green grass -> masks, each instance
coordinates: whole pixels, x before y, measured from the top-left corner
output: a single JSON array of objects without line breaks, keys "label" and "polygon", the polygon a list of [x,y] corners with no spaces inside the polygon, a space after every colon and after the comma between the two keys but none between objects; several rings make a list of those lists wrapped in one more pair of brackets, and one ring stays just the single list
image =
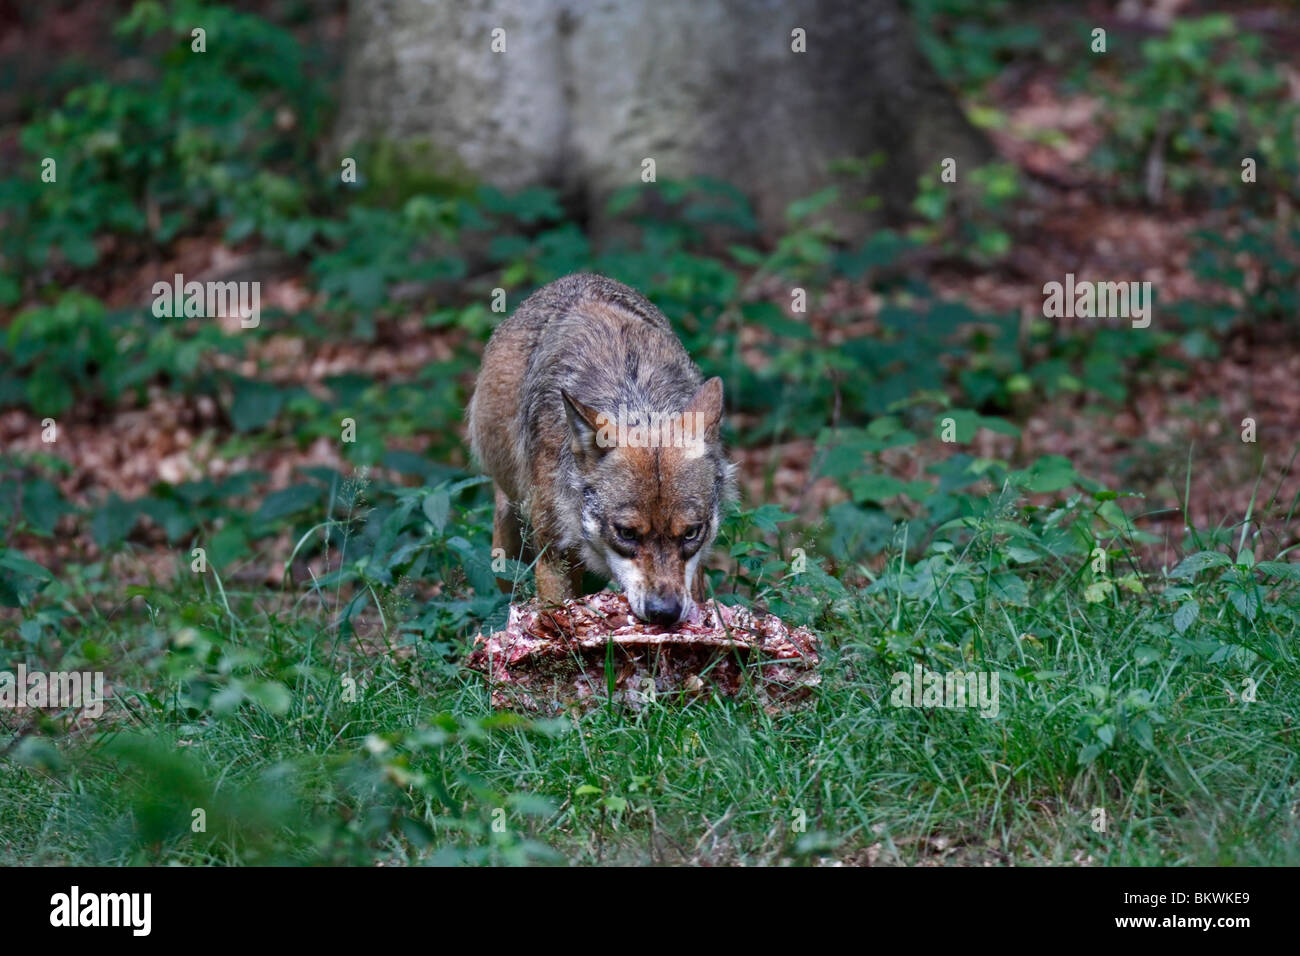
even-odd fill
[{"label": "green grass", "polygon": [[[751,700],[659,700],[637,714],[606,705],[541,721],[492,712],[481,679],[459,666],[459,651],[402,632],[417,607],[389,607],[387,631],[376,616],[353,618],[351,637],[338,627],[334,594],[293,600],[194,583],[146,588],[112,614],[96,619],[60,666],[87,666],[77,654],[104,654],[117,698],[92,734],[51,720],[15,745],[0,779],[0,863],[27,863],[617,863],[684,862],[767,864],[870,859],[878,863],[1294,864],[1300,861],[1295,634],[1300,612],[1293,581],[1262,602],[1252,621],[1237,613],[1230,591],[1239,569],[1228,563],[1195,575],[1200,614],[1180,635],[1161,591],[1187,585],[1187,575],[1088,601],[1082,587],[1056,586],[1030,606],[987,598],[949,614],[928,598],[876,586],[833,596],[818,621],[827,647],[820,692],[802,709],[769,715]],[[992,670],[1001,676],[999,714],[891,706],[891,676],[918,661],[931,670]],[[206,811],[206,833],[191,831],[194,809]],[[1239,699],[1247,677],[1258,685],[1253,703]],[[1093,829],[1098,807],[1106,812],[1106,832]],[[358,683],[355,701],[345,700],[348,676]]]}]

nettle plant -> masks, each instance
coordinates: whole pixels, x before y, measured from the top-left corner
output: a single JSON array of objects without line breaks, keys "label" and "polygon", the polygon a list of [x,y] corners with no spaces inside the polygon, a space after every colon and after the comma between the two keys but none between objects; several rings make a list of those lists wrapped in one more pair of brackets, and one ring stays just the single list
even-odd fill
[{"label": "nettle plant", "polygon": [[247,343],[241,337],[227,335],[210,319],[156,319],[145,309],[108,309],[97,297],[69,289],[50,304],[36,305],[18,312],[0,344],[0,370],[11,372],[0,381],[0,406],[26,406],[38,415],[61,415],[82,399],[99,413],[130,396],[143,405],[147,385],[159,381],[188,394],[216,393],[215,382],[225,383],[233,376],[212,371],[213,356],[239,354]]},{"label": "nettle plant", "polygon": [[1269,179],[1294,181],[1300,158],[1293,131],[1300,109],[1289,97],[1282,63],[1269,61],[1262,38],[1238,31],[1229,14],[1173,21],[1168,33],[1142,42],[1140,63],[1118,75],[1113,85],[1105,90],[1106,107],[1099,115],[1108,128],[1108,137],[1091,158],[1103,171],[1114,174],[1121,190],[1157,201],[1164,193],[1213,199],[1220,204],[1263,201],[1262,193],[1254,199],[1242,190],[1242,160],[1249,155]]},{"label": "nettle plant", "polygon": [[943,182],[943,169],[929,170],[919,177],[913,208],[925,223],[909,230],[912,239],[949,251],[962,251],[981,264],[992,263],[1004,256],[1011,248],[1012,239],[1008,230],[1010,214],[1016,201],[1023,194],[1018,168],[1009,163],[994,163],[967,171],[951,167],[963,182],[968,178],[971,184],[962,190],[965,201],[955,200],[953,182]]},{"label": "nettle plant", "polygon": [[[977,458],[961,451],[925,466],[923,476],[909,481],[891,475],[888,460],[897,457],[897,450],[917,446],[921,437],[898,416],[885,416],[863,429],[826,432],[819,442],[820,474],[833,478],[851,497],[827,511],[827,551],[843,574],[867,576],[872,582],[867,591],[895,590],[911,599],[935,600],[943,611],[954,614],[990,596],[1020,606],[1029,606],[1033,573],[1053,566],[1064,573],[1061,582],[1078,583],[1088,572],[1087,560],[1099,549],[1107,553],[1117,539],[1140,537],[1116,501],[1123,496],[1078,473],[1068,459],[1052,455],[1041,457],[1019,470],[1000,460]],[[980,427],[1015,436],[1019,432],[1009,423],[965,410],[944,410],[933,417],[934,435],[968,443]],[[890,553],[913,556],[914,561],[878,570],[881,558]]]},{"label": "nettle plant", "polygon": [[1292,319],[1300,305],[1300,227],[1288,222],[1275,222],[1255,217],[1248,217],[1224,230],[1201,230],[1194,234],[1195,248],[1190,264],[1199,279],[1224,291],[1219,297],[1191,299],[1173,303],[1169,309],[1181,327],[1180,345],[1193,358],[1213,358],[1219,354],[1219,344],[1227,334],[1265,322],[1284,323]]},{"label": "nettle plant", "polygon": [[819,554],[816,531],[802,527],[793,516],[777,505],[765,504],[749,510],[733,504],[725,517],[715,551],[728,563],[725,569],[711,568],[708,573],[713,596],[723,604],[743,604],[761,607],[794,624],[815,625],[833,611],[834,602],[846,593],[844,585],[824,569],[825,557]]},{"label": "nettle plant", "polygon": [[325,559],[324,574],[312,574],[304,592],[336,608],[330,627],[346,640],[356,633],[364,611],[373,614],[385,639],[416,646],[434,662],[455,655],[455,636],[467,636],[477,624],[501,626],[511,595],[499,591],[497,576],[520,582],[514,600],[522,600],[530,580],[529,569],[491,548],[490,502],[480,489],[489,480],[481,476],[453,477],[432,480],[432,486],[408,487],[370,479],[348,481],[332,491],[332,506],[322,521],[315,507],[294,505],[294,511],[309,521],[295,529],[296,541],[284,568],[286,577],[295,564],[321,554]]},{"label": "nettle plant", "polygon": [[1161,594],[1162,600],[1174,608],[1169,623],[1187,653],[1204,657],[1211,663],[1231,659],[1244,663],[1260,658],[1275,663],[1295,659],[1290,639],[1300,624],[1300,609],[1295,598],[1300,590],[1300,564],[1283,560],[1292,548],[1282,552],[1273,560],[1256,561],[1252,549],[1241,546],[1235,560],[1221,551],[1201,550],[1188,555],[1169,574],[1170,583]]},{"label": "nettle plant", "polygon": [[982,86],[998,76],[1011,61],[1020,62],[1029,57],[1042,56],[1046,39],[1038,25],[1026,23],[1016,14],[1009,0],[908,0],[918,45],[941,75],[952,84],[963,87]]},{"label": "nettle plant", "polygon": [[[303,51],[293,35],[259,18],[223,7],[180,2],[169,9],[148,0],[137,4],[115,29],[158,57],[156,74],[123,82],[99,81],[71,90],[60,105],[25,127],[20,136],[28,172],[0,182],[0,214],[6,226],[0,233],[0,304],[15,303],[29,284],[97,263],[101,236],[112,234],[161,245],[217,216],[230,218],[232,233],[247,235],[260,220],[302,211],[306,197],[298,182],[314,165],[312,147],[324,114],[323,86],[314,79]],[[200,22],[206,31],[206,51],[193,52],[191,30]]]},{"label": "nettle plant", "polygon": [[1079,717],[1074,736],[1080,744],[1079,763],[1086,766],[1130,738],[1144,752],[1156,752],[1155,736],[1171,705],[1161,692],[1173,671],[1186,667],[1211,676],[1210,692],[1236,706],[1251,706],[1259,702],[1260,684],[1295,667],[1294,635],[1300,627],[1300,565],[1283,560],[1285,551],[1274,560],[1256,562],[1251,550],[1242,547],[1236,559],[1220,551],[1202,550],[1191,553],[1169,572],[1159,592],[1159,605],[1144,605],[1126,619],[1126,626],[1136,628],[1140,637],[1130,662],[1091,674],[1073,703]]}]

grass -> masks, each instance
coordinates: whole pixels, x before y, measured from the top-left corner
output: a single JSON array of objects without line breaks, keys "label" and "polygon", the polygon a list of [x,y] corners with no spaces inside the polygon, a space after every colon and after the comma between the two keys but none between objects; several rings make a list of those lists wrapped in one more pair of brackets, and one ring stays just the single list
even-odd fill
[{"label": "grass", "polygon": [[[819,625],[828,649],[820,692],[802,709],[770,715],[750,700],[657,701],[636,714],[607,705],[542,720],[492,712],[481,679],[458,666],[458,654],[402,633],[403,613],[363,616],[349,638],[331,596],[308,602],[192,582],[147,588],[90,628],[78,648],[106,658],[116,699],[93,735],[50,718],[16,745],[0,782],[0,861],[7,863],[620,863],[801,864],[839,861],[884,863],[1293,864],[1300,862],[1295,714],[1300,713],[1294,641],[1300,606],[1293,584],[1271,591],[1252,621],[1236,613],[1230,591],[1236,566],[1217,582],[1218,566],[1198,576],[1199,618],[1179,634],[1165,594],[1190,582],[1186,574],[1088,600],[1082,587],[1056,586],[1029,606],[988,598],[950,614],[901,576],[828,597]],[[892,677],[918,663],[931,670],[985,670],[999,673],[1000,712],[891,706]],[[207,830],[193,832],[199,808]]]}]

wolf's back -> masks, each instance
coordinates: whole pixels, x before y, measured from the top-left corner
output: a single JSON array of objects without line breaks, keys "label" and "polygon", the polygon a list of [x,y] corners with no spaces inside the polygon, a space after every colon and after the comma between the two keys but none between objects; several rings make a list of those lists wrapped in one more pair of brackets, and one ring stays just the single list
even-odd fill
[{"label": "wolf's back", "polygon": [[617,281],[591,274],[576,274],[554,281],[531,294],[494,332],[484,353],[483,364],[468,411],[470,441],[475,457],[512,500],[526,499],[530,462],[567,459],[567,427],[560,389],[598,410],[614,413],[620,407],[680,412],[702,377],[677,339],[666,316],[641,294]]}]

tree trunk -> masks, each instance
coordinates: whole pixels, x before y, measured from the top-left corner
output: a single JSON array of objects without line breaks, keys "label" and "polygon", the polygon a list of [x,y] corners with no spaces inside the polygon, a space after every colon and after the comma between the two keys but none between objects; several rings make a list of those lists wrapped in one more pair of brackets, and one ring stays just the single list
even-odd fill
[{"label": "tree trunk", "polygon": [[[572,207],[598,221],[611,190],[642,181],[643,160],[653,158],[658,180],[708,176],[736,185],[750,196],[766,232],[780,232],[789,204],[836,183],[844,190],[837,221],[854,233],[871,220],[859,200],[879,195],[887,212],[904,208],[919,175],[951,157],[958,161],[958,176],[993,157],[988,142],[969,125],[959,107],[915,46],[897,0],[477,0],[351,0],[348,59],[337,139],[344,150],[360,140],[423,144],[430,173],[513,189],[542,184],[558,188]],[[847,176],[835,168],[839,159],[866,161],[867,175]],[[806,34],[806,52],[793,51],[795,30]]]}]

